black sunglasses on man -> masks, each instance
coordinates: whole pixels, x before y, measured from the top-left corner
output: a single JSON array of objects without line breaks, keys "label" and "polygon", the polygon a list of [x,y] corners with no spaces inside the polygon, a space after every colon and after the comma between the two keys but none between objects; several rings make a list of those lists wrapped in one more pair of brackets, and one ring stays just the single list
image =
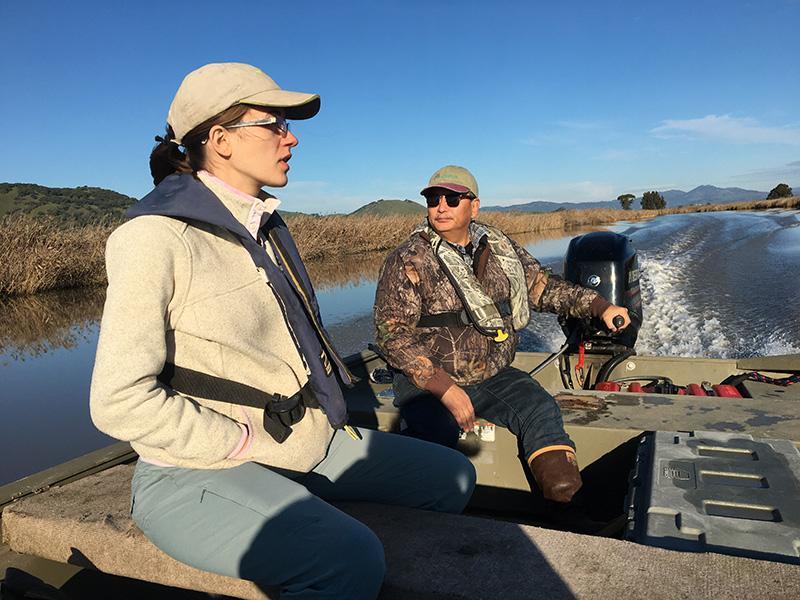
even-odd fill
[{"label": "black sunglasses on man", "polygon": [[434,208],[439,206],[441,198],[444,197],[447,205],[451,208],[456,208],[462,199],[474,199],[471,194],[448,193],[430,192],[424,195],[426,202],[428,208]]}]

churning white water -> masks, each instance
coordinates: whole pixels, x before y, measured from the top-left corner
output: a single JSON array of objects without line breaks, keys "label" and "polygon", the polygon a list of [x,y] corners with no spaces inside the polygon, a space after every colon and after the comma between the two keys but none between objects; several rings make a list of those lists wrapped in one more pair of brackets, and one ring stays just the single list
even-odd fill
[{"label": "churning white water", "polygon": [[[705,213],[662,217],[647,223],[636,224],[621,233],[631,238],[639,258],[644,319],[636,346],[638,354],[727,358],[800,352],[800,221],[795,211],[740,213]],[[523,337],[523,350],[552,350],[563,344],[564,336],[555,319],[537,314]]]}]

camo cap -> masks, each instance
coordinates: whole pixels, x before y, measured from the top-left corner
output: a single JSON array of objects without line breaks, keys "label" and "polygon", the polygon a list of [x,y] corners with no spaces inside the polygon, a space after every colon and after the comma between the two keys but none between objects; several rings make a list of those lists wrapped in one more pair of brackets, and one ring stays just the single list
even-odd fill
[{"label": "camo cap", "polygon": [[470,193],[478,198],[478,187],[476,179],[466,168],[453,165],[448,165],[437,170],[431,177],[426,188],[421,191],[422,196],[431,188],[444,188],[462,194]]},{"label": "camo cap", "polygon": [[211,63],[189,73],[182,82],[171,104],[167,119],[175,134],[175,141],[180,144],[184,135],[202,123],[234,105],[243,104],[285,109],[286,119],[307,119],[316,115],[320,108],[320,95],[283,90],[263,71],[251,65],[240,63]]}]

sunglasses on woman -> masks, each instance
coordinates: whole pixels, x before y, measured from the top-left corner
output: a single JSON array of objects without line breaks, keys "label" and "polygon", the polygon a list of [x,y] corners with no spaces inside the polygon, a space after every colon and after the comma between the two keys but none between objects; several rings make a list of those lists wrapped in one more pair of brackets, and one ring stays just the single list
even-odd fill
[{"label": "sunglasses on woman", "polygon": [[290,130],[289,122],[282,116],[273,116],[268,118],[252,121],[247,121],[225,126],[227,129],[257,126],[267,127],[272,129],[278,133],[281,137],[285,137]]},{"label": "sunglasses on woman", "polygon": [[449,193],[445,194],[439,193],[431,193],[424,196],[428,208],[434,208],[439,206],[441,197],[444,197],[448,207],[453,208],[458,207],[462,199],[473,199],[469,194]]}]

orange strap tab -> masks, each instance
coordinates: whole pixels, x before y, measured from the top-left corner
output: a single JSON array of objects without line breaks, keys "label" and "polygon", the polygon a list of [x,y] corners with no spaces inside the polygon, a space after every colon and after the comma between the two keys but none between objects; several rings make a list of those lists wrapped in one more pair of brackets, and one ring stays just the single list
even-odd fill
[{"label": "orange strap tab", "polygon": [[566,445],[549,445],[551,446],[546,446],[534,452],[529,456],[527,461],[529,464],[537,457],[547,452],[561,450],[570,453],[574,455],[576,450],[570,446]]}]

